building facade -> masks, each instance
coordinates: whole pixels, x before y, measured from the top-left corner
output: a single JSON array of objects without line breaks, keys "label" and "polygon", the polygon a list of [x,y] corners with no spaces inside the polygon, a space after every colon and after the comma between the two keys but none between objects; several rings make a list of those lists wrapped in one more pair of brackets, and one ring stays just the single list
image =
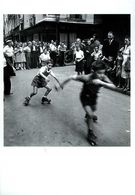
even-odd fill
[{"label": "building facade", "polygon": [[76,38],[81,36],[83,38],[87,37],[85,36],[90,36],[90,29],[87,28],[91,26],[92,25],[99,24],[101,21],[96,17],[92,14],[38,14],[12,15],[8,14],[3,16],[4,24],[4,39],[11,38],[14,40],[21,41],[37,40],[35,41],[47,41],[47,42],[51,40],[64,41],[67,45],[68,43],[70,44],[75,41]]},{"label": "building facade", "polygon": [[110,29],[115,33],[118,38],[122,41],[122,40],[126,34],[130,34],[130,15],[112,15],[78,14],[19,14],[7,15],[3,15],[4,33],[4,40],[11,38],[14,41],[20,41],[25,42],[34,40],[38,41],[42,41],[49,42],[52,40],[58,41],[63,41],[69,46],[74,42],[77,37],[84,39],[90,38],[96,32],[100,38],[104,39]]}]

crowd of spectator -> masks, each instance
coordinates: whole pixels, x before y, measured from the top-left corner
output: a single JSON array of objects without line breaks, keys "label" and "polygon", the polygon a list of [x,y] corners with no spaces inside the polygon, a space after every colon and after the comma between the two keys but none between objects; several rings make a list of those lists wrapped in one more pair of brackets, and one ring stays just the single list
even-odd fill
[{"label": "crowd of spectator", "polygon": [[116,40],[112,31],[108,32],[107,37],[104,41],[99,41],[95,33],[92,38],[90,38],[85,41],[81,41],[81,39],[77,38],[75,43],[71,46],[72,51],[73,49],[74,57],[74,61],[76,65],[75,71],[76,71],[78,75],[81,74],[89,74],[92,72],[92,68],[95,61],[100,60],[104,61],[104,62],[106,66],[106,73],[107,75],[110,79],[118,88],[122,88],[123,91],[130,91],[130,57],[131,53],[130,42],[130,38],[129,36],[125,36],[122,47],[120,47],[119,41]]},{"label": "crowd of spectator", "polygon": [[[44,42],[29,41],[24,43],[15,41],[14,44],[11,39],[6,42],[6,46],[4,46],[4,56],[6,60],[8,67],[12,67],[17,70],[22,70],[35,68],[39,68],[47,63],[51,58],[54,66],[64,66],[68,54],[69,56],[69,50],[72,57],[71,61],[75,64],[75,71],[79,74],[88,74],[92,72],[93,61],[102,60],[106,63],[106,73],[116,86],[121,88],[125,91],[130,91],[130,39],[127,35],[123,41],[123,46],[121,49],[119,46],[119,42],[115,38],[113,32],[109,31],[106,39],[100,42],[95,33],[92,37],[85,40],[82,40],[78,37],[75,42],[71,46],[67,52],[67,46],[63,41],[56,45],[56,41],[52,40],[50,43]],[[8,69],[9,74],[8,75],[13,76],[14,72]],[[7,74],[5,72],[5,77],[7,80]]]},{"label": "crowd of spectator", "polygon": [[17,70],[22,69],[20,70],[27,69],[37,68],[41,67],[42,62],[45,63],[45,61],[51,58],[53,61],[53,65],[56,66],[56,63],[60,64],[62,67],[64,64],[64,52],[66,51],[67,47],[63,42],[60,42],[59,45],[56,45],[56,42],[52,40],[51,41],[50,43],[44,42],[37,41],[39,42],[34,41],[29,41],[24,43],[15,41],[14,43],[12,42],[13,51],[14,51],[13,61],[15,69]]}]

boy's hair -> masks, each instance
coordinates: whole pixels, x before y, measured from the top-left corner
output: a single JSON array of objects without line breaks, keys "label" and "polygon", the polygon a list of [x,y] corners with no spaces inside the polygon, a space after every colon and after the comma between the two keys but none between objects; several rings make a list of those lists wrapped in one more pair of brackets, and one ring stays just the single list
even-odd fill
[{"label": "boy's hair", "polygon": [[103,61],[99,59],[99,60],[96,61],[92,63],[92,68],[94,72],[99,70],[103,70],[106,69],[106,65]]}]

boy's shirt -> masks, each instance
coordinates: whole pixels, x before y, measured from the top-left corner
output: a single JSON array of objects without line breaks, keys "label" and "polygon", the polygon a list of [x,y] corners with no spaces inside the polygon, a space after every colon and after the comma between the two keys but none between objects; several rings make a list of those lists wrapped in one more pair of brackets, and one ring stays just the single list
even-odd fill
[{"label": "boy's shirt", "polygon": [[39,77],[41,72],[43,74],[46,76],[51,75],[51,76],[55,77],[55,76],[52,70],[50,69],[49,71],[47,66],[43,66],[45,67],[41,67],[37,74]]},{"label": "boy's shirt", "polygon": [[14,50],[12,46],[10,48],[7,44],[3,49],[3,53],[5,54],[9,57],[13,57],[14,53]]},{"label": "boy's shirt", "polygon": [[[91,80],[98,79],[97,75],[92,73],[86,76],[85,75],[80,78],[80,80],[84,83],[83,85],[81,94],[83,95],[87,95],[85,96],[89,95],[91,97],[96,98],[100,88],[102,87],[102,85],[98,85],[91,82],[93,81]],[[110,81],[106,75],[105,74],[102,79],[99,80],[109,83],[110,83]]]}]

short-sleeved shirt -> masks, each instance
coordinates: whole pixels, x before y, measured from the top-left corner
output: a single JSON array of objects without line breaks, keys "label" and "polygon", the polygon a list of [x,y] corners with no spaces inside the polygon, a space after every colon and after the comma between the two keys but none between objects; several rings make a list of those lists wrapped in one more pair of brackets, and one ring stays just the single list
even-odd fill
[{"label": "short-sleeved shirt", "polygon": [[9,57],[12,57],[14,54],[14,50],[12,46],[10,47],[7,45],[6,45],[3,50],[4,54],[5,54]]},{"label": "short-sleeved shirt", "polygon": [[41,67],[37,74],[39,77],[41,72],[43,74],[47,77],[49,75],[51,75],[55,77],[55,76],[52,70],[50,69],[49,71],[47,66],[42,66],[44,67]]},{"label": "short-sleeved shirt", "polygon": [[46,54],[42,53],[39,58],[40,58],[41,61],[46,61],[50,60],[50,56],[49,52]]}]

